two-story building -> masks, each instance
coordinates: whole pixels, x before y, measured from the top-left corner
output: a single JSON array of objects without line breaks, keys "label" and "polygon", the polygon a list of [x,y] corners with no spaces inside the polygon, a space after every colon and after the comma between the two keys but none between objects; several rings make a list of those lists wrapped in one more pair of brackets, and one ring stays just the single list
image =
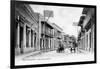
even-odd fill
[{"label": "two-story building", "polygon": [[39,34],[39,19],[37,13],[34,12],[31,7],[27,4],[19,4],[21,3],[15,5],[15,23],[16,27],[15,32],[16,33],[15,36],[16,36],[15,39],[15,55],[17,55],[33,51],[39,50],[39,44],[38,46],[39,42],[39,36],[38,38]]},{"label": "two-story building", "polygon": [[15,44],[15,55],[23,54],[25,53],[37,51],[48,51],[55,50],[55,48],[57,48],[59,44],[59,41],[61,41],[62,35],[61,37],[62,29],[54,23],[51,23],[45,19],[44,20],[44,16],[43,16],[39,13],[33,11],[35,10],[31,8],[29,4],[21,4],[19,3],[15,5],[15,23],[16,27],[14,32],[15,32],[14,38]]},{"label": "two-story building", "polygon": [[45,18],[45,21],[44,18],[41,14],[41,32],[40,45],[40,50],[45,51],[50,51],[54,50],[58,47],[59,43],[60,40],[61,42],[62,34],[61,36],[62,32],[62,29],[54,23],[52,23],[48,21],[47,22]]},{"label": "two-story building", "polygon": [[81,28],[81,29],[78,36],[78,44],[80,49],[93,52],[94,51],[95,37],[94,38],[95,34],[94,35],[95,31],[95,9],[93,8],[84,8],[82,13],[82,17],[81,15],[80,20],[78,26],[82,27]]},{"label": "two-story building", "polygon": [[43,19],[41,19],[41,32],[40,45],[40,50],[45,51],[49,51],[53,49],[53,41],[52,43],[53,39],[52,41],[54,35],[53,34],[53,26],[50,24],[51,23]]},{"label": "two-story building", "polygon": [[63,39],[62,31],[63,33],[63,29],[58,26],[57,24],[53,23],[52,24],[54,28],[54,32],[53,30],[54,34],[54,39],[53,37],[54,43],[54,49],[57,49],[59,45],[60,41],[61,43]]}]

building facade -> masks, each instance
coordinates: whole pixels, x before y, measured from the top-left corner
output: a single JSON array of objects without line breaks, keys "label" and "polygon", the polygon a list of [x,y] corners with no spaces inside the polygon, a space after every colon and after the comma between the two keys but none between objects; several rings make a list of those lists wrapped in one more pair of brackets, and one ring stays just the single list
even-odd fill
[{"label": "building facade", "polygon": [[39,34],[39,27],[38,29],[39,25],[39,20],[37,15],[38,14],[34,12],[31,7],[27,4],[16,4],[15,7],[15,18],[16,30],[15,29],[16,33],[15,37],[16,35],[15,41],[16,39],[15,44],[15,55],[17,55],[25,53],[34,51],[39,50],[39,36],[38,38]]},{"label": "building facade", "polygon": [[[41,19],[41,32],[40,45],[40,50],[43,51],[52,51],[57,49],[59,44],[59,41],[61,41],[61,33],[62,29],[58,28],[58,26],[56,24],[52,23],[50,23],[50,22],[43,19]],[[59,29],[60,29],[60,30],[59,31]]]},{"label": "building facade", "polygon": [[38,51],[44,52],[51,51],[55,50],[58,46],[59,45],[59,41],[61,41],[61,39],[62,35],[61,37],[62,29],[60,27],[53,23],[51,23],[44,18],[45,17],[40,14],[41,13],[34,12],[34,11],[30,6],[29,4],[16,4],[15,7],[15,25],[16,23],[15,34],[16,32],[15,36],[14,41],[15,39],[15,55],[18,55],[31,52]]},{"label": "building facade", "polygon": [[52,32],[54,32],[54,36],[53,40],[54,44],[54,49],[55,51],[58,47],[60,43],[61,41],[62,43],[63,38],[63,34],[62,36],[63,31],[62,28],[61,28],[57,25],[54,23],[52,23],[53,27],[54,27],[54,31]]},{"label": "building facade", "polygon": [[53,28],[49,23],[45,21],[41,21],[41,32],[40,45],[40,50],[45,51],[49,51],[53,49],[53,41],[52,43],[53,39],[53,35],[54,37],[53,32]]},{"label": "building facade", "polygon": [[94,52],[95,39],[94,35],[95,36],[94,32],[95,34],[95,12],[94,8],[84,8],[82,14],[83,16],[80,17],[80,20],[78,26],[81,26],[81,29],[78,36],[78,44],[80,49],[91,52]]},{"label": "building facade", "polygon": [[73,41],[72,42],[72,37],[68,35],[64,35],[64,42],[63,40],[65,48],[69,48],[72,47]]}]

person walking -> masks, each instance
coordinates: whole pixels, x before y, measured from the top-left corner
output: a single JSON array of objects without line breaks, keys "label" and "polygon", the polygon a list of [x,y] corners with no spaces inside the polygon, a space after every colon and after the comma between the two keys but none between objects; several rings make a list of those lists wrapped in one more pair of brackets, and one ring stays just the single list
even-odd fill
[{"label": "person walking", "polygon": [[64,47],[62,43],[60,41],[59,44],[57,51],[59,53],[64,52]]},{"label": "person walking", "polygon": [[74,40],[73,44],[74,54],[76,52],[77,44]]}]

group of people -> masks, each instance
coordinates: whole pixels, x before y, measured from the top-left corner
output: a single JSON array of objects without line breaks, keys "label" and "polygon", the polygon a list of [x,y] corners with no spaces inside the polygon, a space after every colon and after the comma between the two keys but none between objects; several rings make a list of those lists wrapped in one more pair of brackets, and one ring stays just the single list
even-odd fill
[{"label": "group of people", "polygon": [[76,42],[73,42],[73,45],[70,49],[71,54],[74,50],[74,54],[76,51],[76,49],[78,46]]},{"label": "group of people", "polygon": [[[77,46],[78,47],[77,43],[75,41],[73,42],[72,43],[72,47],[71,45],[70,50],[71,54],[73,51],[75,54],[76,50]],[[65,48],[63,44],[60,42],[58,48],[57,47],[57,52],[60,53],[64,52]]]},{"label": "group of people", "polygon": [[58,48],[57,51],[59,53],[64,52],[64,45],[61,43],[60,43]]}]

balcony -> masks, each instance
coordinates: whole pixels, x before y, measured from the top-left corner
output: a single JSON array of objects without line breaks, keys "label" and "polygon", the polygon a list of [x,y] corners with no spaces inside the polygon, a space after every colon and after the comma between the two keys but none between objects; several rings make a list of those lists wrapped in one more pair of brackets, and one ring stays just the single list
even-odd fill
[{"label": "balcony", "polygon": [[83,28],[85,28],[85,27],[89,22],[91,17],[90,17],[88,14],[83,22]]},{"label": "balcony", "polygon": [[87,14],[87,13],[89,9],[90,8],[84,8],[82,14]]},{"label": "balcony", "polygon": [[85,20],[85,15],[82,15],[80,18],[78,26],[82,26],[83,24],[84,18]]}]

